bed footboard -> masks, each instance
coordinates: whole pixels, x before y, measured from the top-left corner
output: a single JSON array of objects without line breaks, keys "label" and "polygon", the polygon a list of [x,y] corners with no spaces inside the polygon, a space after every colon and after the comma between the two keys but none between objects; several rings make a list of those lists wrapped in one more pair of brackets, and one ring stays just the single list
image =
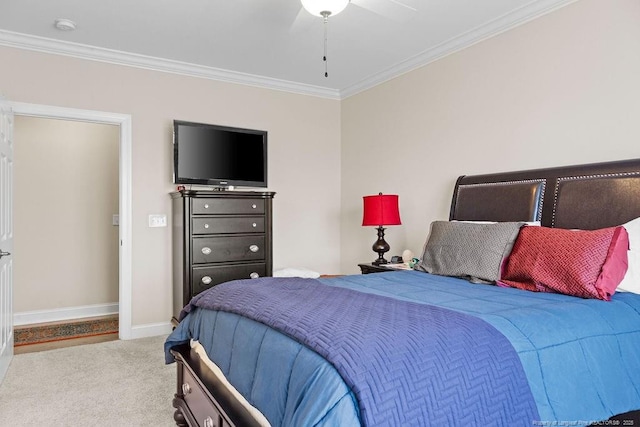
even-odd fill
[{"label": "bed footboard", "polygon": [[173,415],[177,426],[202,427],[259,427],[258,423],[251,415],[234,397],[220,381],[206,366],[192,349],[187,344],[174,347],[170,350],[177,363],[177,390],[173,400],[173,407],[177,409]]}]

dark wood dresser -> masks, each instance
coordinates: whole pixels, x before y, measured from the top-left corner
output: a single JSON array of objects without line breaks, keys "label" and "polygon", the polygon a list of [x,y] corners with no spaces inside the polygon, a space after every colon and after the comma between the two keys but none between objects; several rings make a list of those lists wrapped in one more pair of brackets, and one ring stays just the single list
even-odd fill
[{"label": "dark wood dresser", "polygon": [[275,192],[234,191],[211,191],[183,190],[171,194],[172,199],[173,277],[173,323],[177,325],[177,318],[182,308],[197,294],[213,286],[230,280],[268,276],[272,276],[272,202]]}]

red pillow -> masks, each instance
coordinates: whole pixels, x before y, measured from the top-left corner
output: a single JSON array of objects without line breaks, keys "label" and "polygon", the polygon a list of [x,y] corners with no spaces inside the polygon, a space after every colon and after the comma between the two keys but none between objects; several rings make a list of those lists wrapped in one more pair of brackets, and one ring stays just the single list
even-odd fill
[{"label": "red pillow", "polygon": [[618,285],[622,281],[627,269],[627,250],[629,246],[628,235],[624,227],[614,227],[597,230],[571,230],[542,227],[522,227],[510,255],[503,264],[499,285],[533,291],[562,293],[584,298],[596,298],[608,301]]}]

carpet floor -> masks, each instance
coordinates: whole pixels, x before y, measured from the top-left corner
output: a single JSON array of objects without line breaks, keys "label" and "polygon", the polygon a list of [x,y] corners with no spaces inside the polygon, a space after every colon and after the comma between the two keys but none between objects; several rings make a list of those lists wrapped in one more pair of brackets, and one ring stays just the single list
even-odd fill
[{"label": "carpet floor", "polygon": [[163,344],[164,336],[125,341],[114,341],[18,355],[14,356],[6,376],[0,386],[0,426],[4,427],[45,425],[70,427],[81,426],[174,426],[172,400],[175,390],[175,364],[164,365]]}]

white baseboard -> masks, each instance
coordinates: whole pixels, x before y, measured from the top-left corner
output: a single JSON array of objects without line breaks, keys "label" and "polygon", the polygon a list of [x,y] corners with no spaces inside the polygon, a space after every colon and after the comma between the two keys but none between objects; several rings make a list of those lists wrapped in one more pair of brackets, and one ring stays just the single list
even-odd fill
[{"label": "white baseboard", "polygon": [[[118,314],[119,310],[118,302],[109,304],[100,304],[65,308],[50,310],[42,310],[14,313],[14,326],[62,321],[83,318]],[[173,328],[171,322],[160,322],[133,326],[129,334],[121,329],[119,335],[119,339],[125,340],[150,337],[170,334]]]},{"label": "white baseboard", "polygon": [[150,337],[163,335],[166,336],[170,334],[173,328],[171,322],[162,322],[160,323],[154,323],[135,326],[132,326],[131,332],[131,336],[125,336],[121,333],[118,338],[122,340],[134,339]]},{"label": "white baseboard", "polygon": [[102,316],[115,314],[119,313],[119,303],[109,303],[107,304],[100,304],[61,308],[60,309],[19,312],[14,313],[13,320],[14,326],[61,321],[81,318]]}]

